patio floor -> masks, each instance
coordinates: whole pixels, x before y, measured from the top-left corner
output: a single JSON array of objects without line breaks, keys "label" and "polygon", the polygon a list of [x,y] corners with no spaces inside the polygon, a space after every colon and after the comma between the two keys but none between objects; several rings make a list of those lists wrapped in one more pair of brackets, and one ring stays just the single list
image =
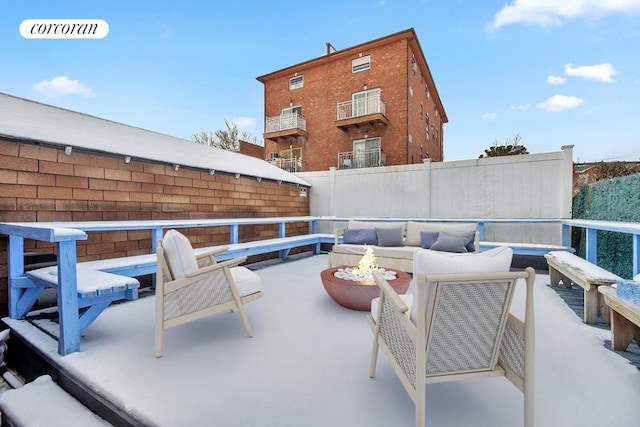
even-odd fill
[{"label": "patio floor", "polygon": [[[327,296],[320,281],[320,273],[327,265],[327,255],[318,255],[257,269],[263,281],[265,297],[245,306],[256,336],[248,340],[237,313],[225,313],[165,331],[164,357],[155,359],[153,337],[154,297],[111,306],[91,325],[82,338],[81,351],[61,358],[57,353],[57,340],[28,322],[7,321],[15,331],[36,346],[60,369],[130,415],[142,425],[175,426],[406,426],[414,424],[414,406],[383,355],[379,357],[376,378],[367,377],[372,337],[363,313],[342,308]],[[558,294],[548,287],[548,275],[538,275],[536,282],[536,426],[638,426],[637,404],[640,400],[640,371],[621,356],[606,349],[603,343],[611,337],[607,330],[584,325]],[[427,422],[429,426],[514,426],[522,424],[522,394],[503,377],[478,380],[427,385]],[[514,301],[514,313],[521,314],[524,303],[524,287],[519,285]]]}]

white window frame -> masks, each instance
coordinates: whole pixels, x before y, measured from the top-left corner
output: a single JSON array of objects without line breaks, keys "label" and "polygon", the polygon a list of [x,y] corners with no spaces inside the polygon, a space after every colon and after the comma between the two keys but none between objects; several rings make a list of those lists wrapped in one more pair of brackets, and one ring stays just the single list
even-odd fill
[{"label": "white window frame", "polygon": [[368,70],[371,68],[371,60],[370,55],[366,55],[352,60],[352,73],[355,73]]},{"label": "white window frame", "polygon": [[376,88],[354,93],[353,92],[352,97],[353,113],[354,117],[363,115],[368,114],[368,111],[370,111],[370,99],[380,99],[381,92],[381,88]]},{"label": "white window frame", "polygon": [[295,106],[294,106],[282,109],[281,114],[281,116],[284,116],[288,114],[290,114],[299,113],[297,114],[301,116],[302,114],[302,107],[301,105],[297,105]]},{"label": "white window frame", "polygon": [[289,80],[289,90],[291,90],[301,88],[304,86],[304,75],[300,75],[292,77]]}]

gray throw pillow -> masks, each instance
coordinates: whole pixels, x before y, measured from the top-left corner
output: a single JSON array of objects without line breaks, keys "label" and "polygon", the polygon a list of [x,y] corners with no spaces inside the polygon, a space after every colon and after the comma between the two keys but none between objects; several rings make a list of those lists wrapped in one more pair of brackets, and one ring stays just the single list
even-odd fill
[{"label": "gray throw pillow", "polygon": [[388,247],[395,246],[404,246],[404,235],[402,226],[397,228],[376,228],[375,230],[377,234],[378,246],[384,246]]},{"label": "gray throw pillow", "polygon": [[430,249],[432,245],[436,242],[439,236],[439,232],[420,231],[421,241],[421,247],[424,249]]},{"label": "gray throw pillow", "polygon": [[346,228],[343,233],[343,243],[348,244],[357,244],[362,245],[366,244],[371,245],[377,245],[378,241],[377,234],[375,229],[350,229]]},{"label": "gray throw pillow", "polygon": [[435,243],[431,246],[431,250],[450,252],[459,253],[464,253],[469,252],[466,247],[466,245],[468,242],[467,238],[463,235],[461,235],[465,233],[458,233],[440,232],[438,238]]},{"label": "gray throw pillow", "polygon": [[465,247],[468,252],[475,252],[475,231],[463,231],[465,232],[457,231],[453,231],[449,232],[444,232],[450,234],[450,235],[461,236],[465,239],[466,243],[465,242]]}]

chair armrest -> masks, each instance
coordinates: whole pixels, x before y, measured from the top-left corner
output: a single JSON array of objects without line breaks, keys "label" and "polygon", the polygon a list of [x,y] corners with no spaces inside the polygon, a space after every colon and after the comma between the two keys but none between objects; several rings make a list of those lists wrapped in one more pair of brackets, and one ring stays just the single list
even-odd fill
[{"label": "chair armrest", "polygon": [[219,254],[226,252],[229,248],[229,246],[225,245],[226,246],[221,246],[214,248],[209,251],[200,254],[196,256],[198,260],[202,258],[214,256],[214,257]]},{"label": "chair armrest", "polygon": [[382,276],[378,271],[373,271],[373,276],[376,282],[385,296],[398,312],[403,313],[407,312],[409,309],[405,302],[400,298],[395,290],[391,286]]},{"label": "chair armrest", "polygon": [[197,270],[192,272],[185,275],[186,278],[191,278],[206,274],[219,269],[231,267],[236,266],[246,261],[247,257],[245,256],[235,258],[200,268]]},{"label": "chair armrest", "polygon": [[339,244],[339,238],[343,236],[344,230],[348,227],[340,227],[335,230],[334,239],[334,243],[335,245]]}]

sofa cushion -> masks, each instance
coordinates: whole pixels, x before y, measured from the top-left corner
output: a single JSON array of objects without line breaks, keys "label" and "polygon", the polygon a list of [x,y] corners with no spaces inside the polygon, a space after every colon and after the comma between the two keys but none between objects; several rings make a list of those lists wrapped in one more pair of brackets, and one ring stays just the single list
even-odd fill
[{"label": "sofa cushion", "polygon": [[354,229],[346,228],[343,233],[343,241],[345,244],[376,245],[378,244],[378,237],[375,229]]},{"label": "sofa cushion", "polygon": [[[379,258],[407,259],[412,260],[415,252],[421,248],[419,247],[408,246],[392,247],[368,246],[373,249],[374,255]],[[341,244],[337,245],[334,245],[332,251],[336,253],[363,256],[365,250],[363,245],[347,244]]]},{"label": "sofa cushion", "polygon": [[475,231],[461,232],[443,232],[445,231],[439,233],[437,240],[431,245],[430,249],[440,251],[462,253],[469,252],[473,252],[475,248],[474,243]]},{"label": "sofa cushion", "polygon": [[421,246],[421,238],[420,231],[437,232],[443,231],[452,232],[477,231],[477,223],[450,223],[428,222],[424,222],[408,221],[406,227],[406,239],[405,244],[408,246]]},{"label": "sofa cushion", "polygon": [[430,249],[432,245],[436,242],[440,233],[439,232],[431,231],[422,231],[420,232],[421,238],[421,248],[426,249]]},{"label": "sofa cushion", "polygon": [[377,234],[378,246],[385,247],[393,247],[404,246],[404,231],[402,227],[386,228],[376,227],[375,231]]},{"label": "sofa cushion", "polygon": [[162,246],[165,252],[165,256],[170,272],[174,279],[184,278],[189,273],[198,270],[198,265],[195,253],[187,237],[172,228],[166,232],[162,242]]},{"label": "sofa cushion", "polygon": [[[441,252],[424,249],[417,250],[414,256],[414,280],[419,271],[425,272],[427,276],[427,281],[430,275],[444,274],[507,272],[510,270],[513,254],[512,248],[502,246],[478,253],[459,253]],[[416,324],[418,304],[415,300],[410,309],[410,319]],[[425,297],[428,300],[430,292],[430,283],[426,282]],[[407,293],[414,293],[415,290],[413,281],[411,286]]]}]

